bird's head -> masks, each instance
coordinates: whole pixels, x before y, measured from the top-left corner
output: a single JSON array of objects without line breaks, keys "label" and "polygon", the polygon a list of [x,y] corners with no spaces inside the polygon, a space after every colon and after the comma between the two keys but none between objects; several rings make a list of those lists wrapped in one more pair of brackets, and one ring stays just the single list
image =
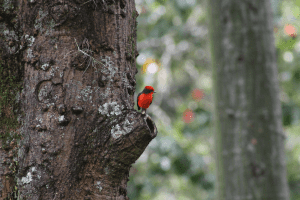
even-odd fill
[{"label": "bird's head", "polygon": [[153,90],[155,89],[151,86],[145,86],[144,90],[148,91],[149,93],[154,92],[152,93],[157,93]]}]

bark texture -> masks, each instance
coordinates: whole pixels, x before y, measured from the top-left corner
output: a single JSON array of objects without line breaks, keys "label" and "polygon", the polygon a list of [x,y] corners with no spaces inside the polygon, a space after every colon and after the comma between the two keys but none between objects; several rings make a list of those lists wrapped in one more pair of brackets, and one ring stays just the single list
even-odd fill
[{"label": "bark texture", "polygon": [[212,57],[214,72],[216,131],[217,180],[217,200],[245,199],[262,200],[289,200],[289,192],[287,183],[284,147],[284,138],[281,109],[279,97],[279,86],[277,78],[277,68],[273,32],[271,5],[270,0],[209,0],[210,26]]},{"label": "bark texture", "polygon": [[135,75],[137,71],[135,64],[136,52],[136,18],[138,14],[135,8],[134,0],[45,0],[5,0],[0,2],[0,66],[4,77],[13,77],[1,83],[1,91],[8,91],[8,98],[1,97],[1,104],[5,119],[10,120],[11,123],[1,123],[0,176],[1,199],[53,200],[64,199],[110,199],[122,200],[128,199],[126,189],[130,167],[140,156],[148,144],[157,134],[156,126],[149,116],[144,117],[134,109]]}]

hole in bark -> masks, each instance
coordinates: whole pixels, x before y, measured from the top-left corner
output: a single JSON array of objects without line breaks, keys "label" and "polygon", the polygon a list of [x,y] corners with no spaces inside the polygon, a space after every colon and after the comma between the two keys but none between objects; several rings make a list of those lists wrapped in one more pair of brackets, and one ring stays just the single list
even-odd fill
[{"label": "hole in bark", "polygon": [[133,95],[134,93],[134,89],[135,88],[131,87],[126,88],[128,89],[128,93],[129,95]]},{"label": "hole in bark", "polygon": [[126,1],[124,0],[120,0],[120,5],[121,9],[124,9],[126,5]]},{"label": "hole in bark", "polygon": [[155,132],[154,131],[154,125],[152,121],[148,116],[146,119],[147,124],[150,129],[151,133]]},{"label": "hole in bark", "polygon": [[127,192],[126,187],[125,189],[122,185],[119,189],[119,194],[125,196],[127,195]]},{"label": "hole in bark", "polygon": [[49,63],[50,65],[54,65],[55,64],[55,60],[51,59]]}]

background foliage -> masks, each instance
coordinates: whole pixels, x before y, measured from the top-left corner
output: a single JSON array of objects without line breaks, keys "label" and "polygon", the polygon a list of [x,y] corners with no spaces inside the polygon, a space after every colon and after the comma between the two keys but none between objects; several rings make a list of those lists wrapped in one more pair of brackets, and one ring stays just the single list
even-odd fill
[{"label": "background foliage", "polygon": [[[210,52],[208,42],[207,12],[205,1],[201,0],[176,0],[172,1],[156,0],[136,0],[136,6],[139,13],[138,22],[138,49],[140,54],[137,59],[137,65],[139,72],[136,77],[138,82],[137,93],[141,91],[145,85],[152,85],[157,92],[153,102],[148,111],[156,123],[159,133],[133,167],[131,171],[128,189],[130,199],[139,200],[149,199],[154,200],[192,200],[196,199],[207,200],[214,198],[215,174],[212,122],[212,87],[210,57]],[[300,0],[271,0],[274,12],[274,30],[278,59],[279,78],[281,85],[281,98],[285,131],[287,136],[286,141],[286,147],[288,178],[292,200],[300,200],[300,120],[300,41],[297,34],[300,29]]]}]

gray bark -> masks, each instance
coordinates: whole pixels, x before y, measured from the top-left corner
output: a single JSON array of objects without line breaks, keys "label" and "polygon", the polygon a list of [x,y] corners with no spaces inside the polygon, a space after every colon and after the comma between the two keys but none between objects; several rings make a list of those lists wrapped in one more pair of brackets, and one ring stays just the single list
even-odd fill
[{"label": "gray bark", "polygon": [[264,200],[289,200],[289,191],[287,182],[284,146],[284,136],[281,118],[282,118],[279,96],[279,86],[277,78],[277,68],[273,32],[271,5],[270,0],[208,0],[209,10],[212,58],[214,74],[216,137],[217,185],[217,200],[243,200],[247,199]]},{"label": "gray bark", "polygon": [[[0,177],[1,199],[9,198],[33,200],[84,199],[100,199],[123,200],[128,199],[126,189],[130,168],[157,133],[155,125],[149,116],[144,117],[134,109],[135,75],[137,71],[135,64],[136,52],[136,20],[137,14],[133,0],[119,0],[115,1],[103,0],[62,0],[32,0],[28,1],[16,0],[0,2],[0,57],[0,64],[10,78],[17,72],[18,79],[1,83],[1,91],[7,89],[11,83],[20,83],[9,91],[18,97],[16,103],[14,98],[0,102],[6,118],[15,119],[10,127],[1,123]],[[16,104],[17,109],[11,109]],[[23,90],[18,86],[22,84]]]}]

